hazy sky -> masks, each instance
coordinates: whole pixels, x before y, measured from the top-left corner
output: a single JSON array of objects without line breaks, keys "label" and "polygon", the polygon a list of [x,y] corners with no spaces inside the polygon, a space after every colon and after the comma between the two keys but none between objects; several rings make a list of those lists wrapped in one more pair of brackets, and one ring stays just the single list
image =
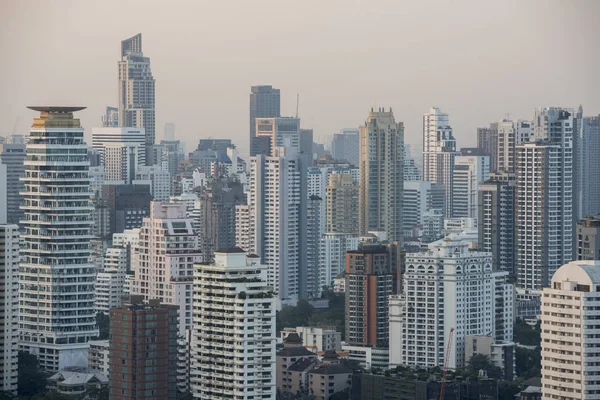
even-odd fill
[{"label": "hazy sky", "polygon": [[504,117],[531,118],[535,107],[551,105],[573,107],[583,104],[585,115],[600,114],[600,1],[480,1],[325,0],[149,1],[105,0],[101,1],[0,0],[0,135],[10,134],[18,116],[17,132],[26,134],[36,113],[24,108],[28,105],[83,105],[89,108],[79,114],[86,129],[99,125],[105,105],[117,106],[117,67],[121,40],[142,32],[144,55],[150,57],[156,84],[156,141],[162,138],[164,122],[171,121],[177,124],[177,137],[187,142],[189,151],[202,137],[231,137],[243,152],[248,148],[248,96],[251,85],[270,84],[282,90],[282,115],[295,115],[296,94],[300,93],[300,116],[304,128],[313,128],[318,142],[345,127],[356,127],[363,123],[371,106],[392,107],[397,120],[405,122],[406,142],[421,147],[422,114],[434,105],[448,113],[460,147],[474,144],[476,127]]}]

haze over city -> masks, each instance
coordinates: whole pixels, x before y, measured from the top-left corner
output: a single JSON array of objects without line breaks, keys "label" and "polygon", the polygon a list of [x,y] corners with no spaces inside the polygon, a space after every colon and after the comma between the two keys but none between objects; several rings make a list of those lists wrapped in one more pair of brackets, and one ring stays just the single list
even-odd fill
[{"label": "haze over city", "polygon": [[469,1],[450,2],[436,1],[265,1],[239,2],[151,1],[53,2],[1,0],[0,49],[3,55],[0,65],[0,131],[11,134],[19,116],[14,133],[27,133],[35,113],[24,108],[28,105],[49,104],[88,106],[80,115],[89,142],[91,128],[101,126],[100,117],[107,105],[117,106],[117,67],[121,40],[143,32],[145,56],[152,58],[152,72],[156,80],[156,138],[161,140],[164,122],[176,122],[178,136],[192,149],[202,137],[231,137],[245,154],[248,150],[248,97],[250,85],[269,84],[281,89],[282,116],[296,114],[296,94],[300,95],[299,113],[303,128],[314,128],[315,141],[328,143],[332,134],[346,127],[355,128],[363,123],[371,107],[392,107],[397,119],[405,124],[406,142],[421,149],[422,114],[435,105],[449,114],[454,133],[461,146],[475,145],[476,128],[510,114],[511,118],[531,118],[534,107],[549,105],[576,107],[581,103],[587,115],[600,112],[600,84],[598,47],[600,3],[593,1],[511,1],[491,2]]}]

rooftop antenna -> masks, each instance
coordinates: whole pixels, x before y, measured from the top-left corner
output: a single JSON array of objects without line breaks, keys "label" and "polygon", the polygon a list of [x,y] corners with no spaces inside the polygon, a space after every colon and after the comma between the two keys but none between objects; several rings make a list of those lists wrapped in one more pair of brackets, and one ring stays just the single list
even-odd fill
[{"label": "rooftop antenna", "polygon": [[15,123],[13,127],[13,129],[12,133],[14,134],[18,133],[16,131],[17,125],[20,119],[20,116],[18,116]]},{"label": "rooftop antenna", "polygon": [[296,114],[296,118],[298,118],[299,104],[299,94],[297,94],[297,99]]}]

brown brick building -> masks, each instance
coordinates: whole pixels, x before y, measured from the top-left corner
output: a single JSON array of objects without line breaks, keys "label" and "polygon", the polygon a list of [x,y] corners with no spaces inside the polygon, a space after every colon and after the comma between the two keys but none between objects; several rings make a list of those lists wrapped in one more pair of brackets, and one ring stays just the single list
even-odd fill
[{"label": "brown brick building", "polygon": [[119,308],[111,309],[110,316],[109,368],[111,377],[110,382],[110,400],[151,400],[176,399],[177,391],[176,381],[177,359],[178,307],[170,305],[161,305],[158,301],[152,300],[147,304],[143,304],[141,296],[131,296],[131,301],[125,303]]}]

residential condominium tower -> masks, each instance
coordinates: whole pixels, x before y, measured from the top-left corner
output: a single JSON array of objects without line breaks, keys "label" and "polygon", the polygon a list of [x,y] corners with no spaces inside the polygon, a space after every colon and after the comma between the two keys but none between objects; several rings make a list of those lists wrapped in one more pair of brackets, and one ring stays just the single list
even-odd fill
[{"label": "residential condominium tower", "polygon": [[214,263],[200,263],[195,265],[194,278],[194,326],[192,335],[191,358],[191,385],[194,398],[201,399],[276,399],[275,344],[276,340],[275,325],[275,309],[276,299],[266,279],[266,268],[257,256],[247,256],[243,250],[238,248],[221,249],[215,253]]},{"label": "residential condominium tower", "polygon": [[431,108],[429,112],[424,114],[423,121],[423,180],[444,185],[446,197],[444,215],[451,218],[453,207],[453,176],[455,157],[461,154],[456,149],[456,141],[452,134],[452,129],[449,123],[448,114],[442,113],[440,109],[436,108]]},{"label": "residential condominium tower", "polygon": [[9,392],[16,394],[18,385],[18,355],[19,333],[19,244],[19,226],[14,224],[5,224],[5,221],[0,221],[0,391]]},{"label": "residential condominium tower", "polygon": [[21,349],[37,356],[41,369],[54,372],[69,366],[87,366],[87,341],[99,335],[95,319],[94,300],[95,267],[91,260],[91,192],[88,173],[89,163],[86,144],[83,140],[84,130],[72,114],[85,107],[29,107],[35,111],[40,111],[40,118],[35,118],[30,132],[25,163],[23,217],[22,223],[24,246],[22,250],[23,258],[20,268],[20,321]]},{"label": "residential condominium tower", "polygon": [[404,127],[402,122],[396,123],[392,110],[385,112],[381,107],[377,112],[371,111],[364,126],[360,126],[360,162],[359,205],[359,233],[364,236],[370,231],[379,231],[386,232],[387,238],[390,242],[401,241],[403,228],[402,209],[403,183]]},{"label": "residential condominium tower", "polygon": [[121,42],[121,59],[118,64],[119,70],[119,113],[118,120],[121,127],[145,128],[146,165],[153,165],[151,148],[155,143],[155,82],[151,70],[149,58],[142,55],[142,37],[141,33]]},{"label": "residential condominium tower", "polygon": [[550,107],[537,109],[533,121],[533,134],[530,142],[517,146],[516,208],[517,230],[517,258],[516,262],[517,288],[539,290],[548,285],[553,274],[562,265],[573,259],[573,238],[575,225],[574,216],[573,115],[571,110]]},{"label": "residential condominium tower", "polygon": [[18,224],[23,214],[19,207],[22,202],[23,197],[20,193],[23,187],[23,182],[20,178],[24,175],[24,162],[26,155],[26,145],[23,143],[5,143],[0,145],[0,163],[6,167],[6,196],[7,200],[6,205],[7,222],[11,224]]}]

